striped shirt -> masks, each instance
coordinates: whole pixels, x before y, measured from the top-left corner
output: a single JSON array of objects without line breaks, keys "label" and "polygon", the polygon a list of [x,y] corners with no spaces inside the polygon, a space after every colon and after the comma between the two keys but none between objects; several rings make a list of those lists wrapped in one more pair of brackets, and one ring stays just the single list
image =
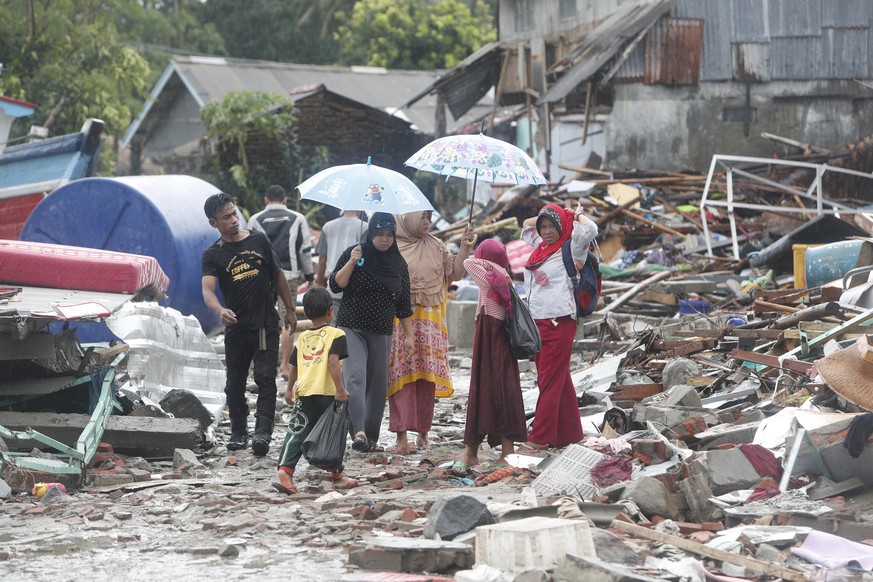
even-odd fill
[{"label": "striped shirt", "polygon": [[504,320],[505,316],[505,309],[500,303],[488,297],[488,292],[491,286],[486,278],[487,271],[496,271],[506,275],[506,271],[498,265],[485,259],[469,258],[464,261],[464,266],[467,271],[472,277],[479,289],[478,300],[476,311],[476,318],[482,313],[500,320]]}]

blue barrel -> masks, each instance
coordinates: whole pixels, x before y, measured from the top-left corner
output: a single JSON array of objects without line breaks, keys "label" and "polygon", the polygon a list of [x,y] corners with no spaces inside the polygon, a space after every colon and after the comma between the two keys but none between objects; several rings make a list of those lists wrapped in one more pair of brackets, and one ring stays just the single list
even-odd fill
[{"label": "blue barrel", "polygon": [[847,272],[858,266],[858,260],[863,246],[870,243],[855,239],[814,246],[807,248],[804,262],[805,276],[807,288],[817,287],[842,278]]},{"label": "blue barrel", "polygon": [[[162,175],[109,178],[84,178],[58,188],[38,204],[29,217],[23,229],[21,240],[61,244],[139,254],[156,258],[170,280],[168,298],[161,303],[188,315],[194,315],[200,322],[205,333],[210,334],[220,329],[220,322],[204,303],[201,290],[201,254],[220,235],[209,224],[203,208],[206,199],[220,189],[195,177],[179,175]],[[102,341],[94,337],[84,337],[80,330],[80,341]]]}]

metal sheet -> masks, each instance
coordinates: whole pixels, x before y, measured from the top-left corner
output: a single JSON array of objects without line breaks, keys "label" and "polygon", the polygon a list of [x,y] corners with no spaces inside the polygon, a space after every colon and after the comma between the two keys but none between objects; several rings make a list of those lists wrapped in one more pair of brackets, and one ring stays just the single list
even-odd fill
[{"label": "metal sheet", "polygon": [[731,0],[731,6],[732,40],[740,42],[767,42],[770,38],[770,34],[767,5],[768,1],[754,0]]},{"label": "metal sheet", "polygon": [[624,5],[595,27],[570,54],[566,60],[573,65],[540,99],[537,104],[556,102],[562,99],[580,84],[596,72],[618,53],[621,49],[649,24],[668,12],[679,0],[662,0],[649,3]]},{"label": "metal sheet", "polygon": [[822,4],[820,0],[811,1],[805,0],[769,0],[769,16],[771,38],[779,37],[810,36],[819,34],[822,18]]},{"label": "metal sheet", "polygon": [[646,39],[646,57],[644,79],[645,84],[694,85],[699,81],[703,40],[703,21],[698,19],[689,19],[669,18],[660,22],[651,30]]},{"label": "metal sheet", "polygon": [[867,56],[868,52],[868,30],[853,28],[824,28],[821,35],[820,46],[821,57],[817,61],[816,78],[840,79],[868,78],[868,70]]},{"label": "metal sheet", "polygon": [[[823,0],[821,3],[821,27],[867,27],[870,19],[870,0]],[[804,2],[810,2],[814,0],[804,0]]]},{"label": "metal sheet", "polygon": [[793,38],[775,38],[770,41],[771,80],[806,80],[814,78],[816,65],[819,60],[819,39],[814,37],[797,37]]},{"label": "metal sheet", "polygon": [[768,81],[770,77],[769,50],[769,43],[738,43],[733,46],[734,62],[734,79],[740,81]]},{"label": "metal sheet", "polygon": [[732,27],[725,24],[732,22],[734,9],[732,1],[707,1],[683,0],[671,12],[671,17],[682,18],[692,18],[703,19],[704,23],[703,44],[703,51],[700,81],[722,81],[731,79],[733,70],[731,49],[732,33]]}]

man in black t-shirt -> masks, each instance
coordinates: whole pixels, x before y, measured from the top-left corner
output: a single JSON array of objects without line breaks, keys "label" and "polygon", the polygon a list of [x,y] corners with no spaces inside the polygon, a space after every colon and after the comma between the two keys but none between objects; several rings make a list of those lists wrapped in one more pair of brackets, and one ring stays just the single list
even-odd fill
[{"label": "man in black t-shirt", "polygon": [[[294,305],[287,282],[269,240],[262,233],[240,229],[237,211],[233,198],[222,192],[209,197],[203,207],[211,225],[218,230],[221,237],[204,251],[202,259],[202,291],[205,303],[220,319],[225,327],[225,359],[227,371],[225,391],[231,423],[231,438],[227,445],[228,450],[246,449],[248,438],[247,419],[249,411],[245,391],[250,365],[254,364],[254,380],[259,388],[251,450],[258,456],[264,456],[268,452],[273,430],[277,391],[275,379],[279,344],[279,317],[274,306],[273,291],[274,287],[287,309],[283,323],[287,329],[293,324]],[[216,282],[220,289],[225,305],[220,302],[216,293]]]}]

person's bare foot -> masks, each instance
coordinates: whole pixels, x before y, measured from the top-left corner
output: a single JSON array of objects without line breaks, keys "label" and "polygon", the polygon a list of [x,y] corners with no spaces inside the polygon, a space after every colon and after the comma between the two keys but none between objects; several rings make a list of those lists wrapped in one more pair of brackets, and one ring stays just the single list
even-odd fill
[{"label": "person's bare foot", "polygon": [[471,467],[479,464],[478,453],[478,447],[475,448],[470,446],[466,446],[464,452],[462,456],[461,462],[467,467]]}]

